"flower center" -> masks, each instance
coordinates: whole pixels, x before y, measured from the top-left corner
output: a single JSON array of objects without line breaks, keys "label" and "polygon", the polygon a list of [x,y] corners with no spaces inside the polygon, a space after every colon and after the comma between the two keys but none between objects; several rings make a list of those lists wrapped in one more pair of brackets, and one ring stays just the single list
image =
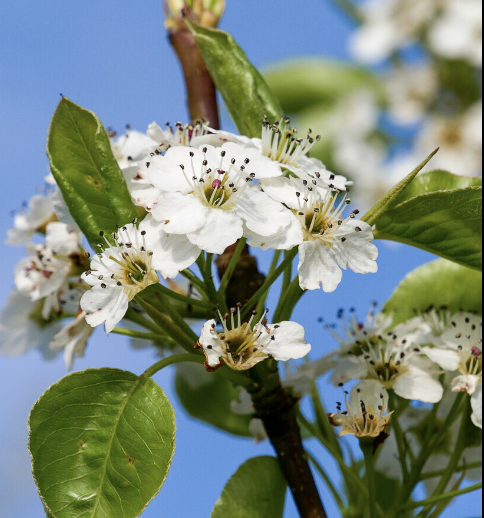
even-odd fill
[{"label": "flower center", "polygon": [[250,163],[250,159],[246,159],[243,165],[237,170],[236,165],[236,159],[231,159],[229,169],[225,169],[226,151],[221,151],[221,161],[217,164],[210,164],[206,158],[207,148],[203,148],[204,158],[201,165],[201,169],[197,170],[194,163],[195,152],[190,152],[191,166],[191,178],[185,165],[180,165],[187,182],[192,189],[192,193],[196,196],[206,205],[212,208],[218,208],[226,210],[232,209],[236,200],[244,191],[246,187],[251,181],[255,179],[255,173],[246,173],[246,166]]},{"label": "flower center", "polygon": [[290,127],[290,120],[286,118],[271,125],[266,117],[263,123],[262,134],[262,154],[279,163],[295,167],[299,167],[298,161],[309,153],[317,141],[321,139],[320,135],[314,138],[310,129],[306,138],[297,139],[297,129]]},{"label": "flower center", "polygon": [[172,141],[181,146],[190,147],[193,139],[208,134],[204,120],[198,120],[193,125],[189,124],[184,126],[181,122],[177,122],[174,128],[167,122],[165,131],[168,133],[168,140]]}]

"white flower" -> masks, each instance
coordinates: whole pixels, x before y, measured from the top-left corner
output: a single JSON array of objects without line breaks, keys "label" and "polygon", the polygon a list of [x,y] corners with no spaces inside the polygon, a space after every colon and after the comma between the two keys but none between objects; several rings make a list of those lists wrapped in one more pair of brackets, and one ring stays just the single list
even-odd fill
[{"label": "white flower", "polygon": [[14,276],[17,289],[23,294],[30,297],[34,301],[45,299],[43,312],[44,318],[48,318],[52,310],[60,313],[60,293],[67,290],[69,277],[75,274],[76,269],[74,263],[79,257],[81,253],[80,244],[80,235],[68,230],[67,226],[59,222],[52,222],[47,225],[45,246],[32,244],[27,247],[27,251],[30,255],[26,258],[21,260],[16,267]]},{"label": "white flower", "polygon": [[201,149],[178,147],[170,148],[165,155],[154,155],[146,165],[149,181],[159,191],[155,193],[156,198],[150,208],[154,219],[163,224],[163,229],[167,234],[185,236],[191,244],[210,253],[222,254],[226,248],[234,243],[244,235],[244,227],[267,237],[283,229],[289,222],[289,215],[281,205],[262,192],[258,185],[250,186],[252,180],[281,175],[280,169],[269,162],[269,167],[261,167],[247,158],[241,165],[231,158],[224,149],[207,146]]},{"label": "white flower", "polygon": [[389,100],[389,110],[390,114],[397,123],[406,125],[417,123],[422,120],[430,106],[435,99],[439,85],[437,72],[431,64],[424,63],[419,65],[412,64],[412,66],[401,66],[394,69],[389,76],[386,83]]},{"label": "white flower", "polygon": [[289,250],[298,245],[300,257],[298,269],[301,289],[310,290],[323,289],[326,293],[335,291],[342,279],[342,269],[349,268],[357,273],[375,273],[378,269],[377,264],[378,250],[373,243],[373,234],[370,225],[356,219],[357,211],[353,211],[349,217],[344,218],[343,214],[350,201],[346,195],[339,197],[340,192],[325,191],[315,178],[310,182],[286,178],[277,178],[263,181],[262,186],[271,197],[287,205],[290,209],[290,225],[272,236],[265,237],[253,232],[246,233],[252,238],[250,244],[256,247]]},{"label": "white flower", "polygon": [[421,31],[433,18],[437,9],[439,8],[440,0],[370,0],[364,4],[362,12],[365,21],[353,36],[350,47],[352,53],[356,59],[367,64],[377,64],[389,58],[393,53],[399,49],[407,47],[416,41]]},{"label": "white flower", "polygon": [[473,413],[471,417],[473,422],[475,426],[482,429],[483,427],[482,419],[483,415],[482,408],[482,383],[481,383],[474,394],[471,399],[472,409],[473,409]]},{"label": "white flower", "polygon": [[121,169],[125,170],[129,168],[136,167],[141,159],[153,149],[157,147],[157,141],[151,137],[149,130],[147,134],[134,130],[129,129],[121,136],[116,138],[114,135],[111,139],[111,147],[114,155]]},{"label": "white flower", "polygon": [[388,393],[378,381],[367,380],[361,382],[353,388],[350,397],[346,394],[346,411],[342,411],[342,405],[339,404],[339,413],[331,416],[332,423],[337,426],[342,426],[340,436],[349,435],[353,435],[359,438],[368,437],[376,438],[386,433],[392,413],[388,413]]},{"label": "white flower", "polygon": [[417,142],[417,149],[423,156],[431,149],[440,148],[439,152],[432,161],[432,168],[446,170],[458,175],[471,176],[479,176],[482,171],[482,101],[469,108],[463,115],[456,117],[434,116],[427,120]]},{"label": "white flower", "polygon": [[[256,411],[250,395],[246,390],[241,388],[239,394],[239,399],[231,401],[230,408],[233,413],[239,415],[255,415]],[[268,437],[262,420],[258,418],[254,418],[250,420],[249,427],[249,431],[254,438],[255,442],[259,443],[267,439]]]},{"label": "white flower", "polygon": [[413,329],[413,326],[403,325],[398,327],[382,336],[355,344],[361,349],[355,354],[354,350],[350,351],[349,356],[343,358],[335,369],[333,380],[342,384],[351,379],[372,379],[377,380],[388,390],[393,390],[399,396],[405,399],[421,401],[425,403],[436,403],[440,401],[443,395],[443,387],[437,379],[441,371],[428,358],[422,355],[421,349],[412,342]]},{"label": "white flower", "polygon": [[284,322],[277,324],[267,325],[266,312],[257,324],[253,324],[255,315],[252,316],[248,323],[241,323],[240,308],[232,309],[230,315],[219,315],[223,326],[223,332],[217,333],[215,320],[210,320],[204,324],[198,344],[205,352],[207,370],[213,371],[226,364],[232,369],[241,371],[250,369],[259,363],[271,357],[278,361],[287,361],[291,359],[299,359],[307,355],[312,347],[306,342],[304,328],[299,324],[292,322]]},{"label": "white flower", "polygon": [[[237,139],[236,143],[230,143],[223,145],[223,149],[241,164],[247,158],[261,167],[272,167],[277,166],[281,171],[286,170],[290,171],[302,179],[311,180],[316,176],[328,185],[332,184],[338,189],[344,190],[350,183],[345,177],[333,175],[320,160],[306,156],[320,139],[320,136],[313,136],[311,129],[305,138],[298,137],[297,130],[291,127],[289,118],[272,124],[266,118],[262,125],[262,139],[233,136]],[[258,179],[263,178],[258,175]]]},{"label": "white flower", "polygon": [[27,211],[15,214],[14,219],[14,228],[8,230],[7,235],[6,243],[10,245],[22,245],[26,244],[34,233],[38,231],[44,231],[47,224],[51,221],[55,219],[55,215],[52,197],[52,193],[47,195],[36,195],[31,198],[29,202]]},{"label": "white flower", "polygon": [[71,371],[75,358],[79,358],[84,357],[84,351],[87,345],[87,342],[94,330],[87,322],[85,317],[85,313],[81,310],[75,320],[65,327],[54,336],[49,345],[49,348],[53,351],[64,349],[64,361],[67,369]]},{"label": "white flower", "polygon": [[437,55],[453,60],[460,59],[468,60],[471,64],[478,67],[482,66],[482,35],[483,9],[481,0],[447,0],[445,9],[443,14],[437,21],[432,28],[429,34],[429,42],[432,49]]},{"label": "white flower", "polygon": [[452,387],[453,392],[466,392],[472,396],[482,384],[483,349],[482,344],[482,318],[468,313],[458,313],[451,318],[450,328],[441,337],[444,346],[429,348],[424,348],[425,354],[445,371],[461,373],[453,380]]},{"label": "white flower", "polygon": [[11,357],[22,355],[30,349],[36,347],[40,349],[46,357],[49,357],[48,345],[53,337],[61,328],[61,322],[57,320],[45,320],[41,315],[42,305],[39,301],[35,302],[22,294],[18,290],[14,290],[9,297],[0,314],[0,355]]},{"label": "white flower", "polygon": [[83,280],[93,287],[82,296],[80,304],[86,315],[86,320],[93,328],[105,322],[105,330],[108,335],[123,318],[128,308],[128,304],[136,295],[149,286],[159,282],[154,263],[154,254],[160,249],[160,243],[153,238],[155,233],[146,231],[144,221],[138,230],[134,223],[120,228],[117,234],[113,234],[112,238],[115,244],[113,244],[101,233],[106,242],[106,248],[101,248],[102,252],[93,257],[91,261],[91,269],[82,275]]}]

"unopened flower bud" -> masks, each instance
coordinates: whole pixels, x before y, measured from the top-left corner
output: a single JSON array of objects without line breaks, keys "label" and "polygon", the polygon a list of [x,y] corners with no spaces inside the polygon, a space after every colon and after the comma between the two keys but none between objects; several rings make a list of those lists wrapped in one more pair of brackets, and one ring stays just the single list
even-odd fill
[{"label": "unopened flower bud", "polygon": [[166,0],[165,5],[166,16],[165,25],[168,30],[179,30],[184,28],[183,18],[186,16],[196,23],[204,27],[211,28],[217,28],[225,8],[225,0]]}]

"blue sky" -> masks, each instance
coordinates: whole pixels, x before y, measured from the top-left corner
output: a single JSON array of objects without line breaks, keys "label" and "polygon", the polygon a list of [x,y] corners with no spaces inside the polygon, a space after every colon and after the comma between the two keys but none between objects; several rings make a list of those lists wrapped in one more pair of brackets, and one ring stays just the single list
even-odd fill
[{"label": "blue sky", "polygon": [[[121,131],[127,123],[142,131],[153,119],[159,122],[185,120],[184,91],[178,66],[163,32],[161,1],[87,0],[82,2],[18,0],[4,3],[0,20],[1,61],[0,90],[0,141],[2,145],[3,187],[0,191],[0,233],[4,236],[11,223],[11,214],[41,186],[48,169],[44,148],[49,121],[61,94],[96,112],[106,125]],[[228,8],[221,27],[232,33],[256,65],[262,66],[287,58],[314,54],[347,59],[345,40],[352,28],[329,0],[280,0],[276,1],[228,0]],[[66,373],[61,358],[45,364],[35,350],[26,356],[15,359],[0,358],[0,480],[0,518],[41,518],[44,514],[30,475],[26,421],[30,408],[43,391]],[[150,517],[204,518],[208,516],[227,479],[246,458],[272,453],[268,444],[256,446],[249,441],[236,439],[189,420],[176,404],[178,426],[177,453],[165,487],[143,516]],[[329,351],[329,339],[316,320],[320,315],[331,321],[339,307],[355,307],[365,313],[371,300],[385,301],[401,278],[415,267],[431,259],[426,253],[401,247],[382,246],[379,276],[360,276],[348,273],[336,294],[310,293],[296,312],[296,318],[308,325],[308,335],[319,355]],[[87,350],[87,358],[76,363],[76,369],[109,366],[141,372],[155,359],[151,350],[133,351],[122,338],[105,339],[99,329]],[[0,278],[0,303],[5,300],[13,284],[12,274],[15,264],[23,254],[23,250],[2,247],[3,274]],[[447,518],[475,518],[480,499],[467,496],[449,511]],[[155,378],[174,402],[171,372],[164,372]],[[285,518],[297,517],[290,500]],[[330,410],[337,401],[330,396],[327,403]],[[312,451],[319,454],[317,446],[311,445]]]}]

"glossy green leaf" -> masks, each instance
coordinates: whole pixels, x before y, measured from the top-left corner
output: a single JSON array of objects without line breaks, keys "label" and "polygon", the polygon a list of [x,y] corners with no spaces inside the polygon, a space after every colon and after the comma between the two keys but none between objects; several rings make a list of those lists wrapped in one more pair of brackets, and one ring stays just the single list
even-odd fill
[{"label": "glossy green leaf", "polygon": [[440,191],[419,195],[387,211],[377,219],[375,238],[396,241],[417,247],[468,267],[482,270],[482,187],[471,187],[449,191]]},{"label": "glossy green leaf", "polygon": [[260,73],[250,62],[244,52],[235,41],[232,36],[220,30],[203,28],[195,24],[188,22],[192,32],[216,87],[221,94],[234,121],[240,133],[249,137],[260,137],[263,119],[266,114],[270,120],[279,120],[282,116],[280,105]]},{"label": "glossy green leaf", "polygon": [[124,177],[112,152],[110,142],[102,123],[95,114],[73,103],[68,98],[63,98],[58,106],[51,123],[47,144],[47,152],[50,162],[51,170],[73,217],[94,248],[100,241],[99,231],[110,233],[116,231],[116,224],[122,225],[133,220],[137,215],[136,209],[131,199]]},{"label": "glossy green leaf", "polygon": [[173,409],[163,392],[150,378],[139,377],[129,372],[105,368],[75,373],[65,377],[46,391],[32,409],[29,420],[30,434],[29,446],[33,464],[33,474],[45,506],[54,518],[95,518],[118,517],[130,518],[139,516],[161,487],[167,475],[175,450],[175,422]]},{"label": "glossy green leaf", "polygon": [[415,316],[415,311],[424,311],[431,307],[439,308],[446,305],[452,312],[465,311],[482,314],[482,273],[446,260],[440,259],[420,267],[408,275],[400,284],[384,307],[385,311],[394,313],[396,324],[401,323]]},{"label": "glossy green leaf", "polygon": [[361,219],[371,226],[375,225],[379,218],[383,214],[393,205],[395,201],[401,194],[405,190],[436,154],[439,150],[436,150],[421,164],[405,178],[387,193],[380,201],[376,203],[374,207],[367,212]]},{"label": "glossy green leaf", "polygon": [[440,170],[425,173],[420,175],[411,182],[392,204],[393,207],[418,195],[434,192],[448,190],[463,189],[469,187],[475,187],[482,186],[482,178],[476,177],[467,177],[455,175],[449,172]]},{"label": "glossy green leaf", "polygon": [[231,402],[238,399],[240,391],[229,381],[219,373],[207,373],[205,367],[192,364],[178,365],[175,381],[176,392],[181,403],[190,416],[226,432],[243,437],[252,437],[249,431],[250,415],[239,415],[232,412],[230,406]]},{"label": "glossy green leaf", "polygon": [[264,71],[264,76],[273,93],[278,99],[286,113],[296,114],[315,105],[332,105],[342,98],[356,92],[369,91],[381,99],[384,97],[381,81],[367,69],[331,60],[309,58],[281,63]]},{"label": "glossy green leaf", "polygon": [[256,457],[243,464],[229,481],[225,487],[220,498],[217,502],[210,518],[282,518],[283,514],[287,484],[276,458],[270,457]]}]

